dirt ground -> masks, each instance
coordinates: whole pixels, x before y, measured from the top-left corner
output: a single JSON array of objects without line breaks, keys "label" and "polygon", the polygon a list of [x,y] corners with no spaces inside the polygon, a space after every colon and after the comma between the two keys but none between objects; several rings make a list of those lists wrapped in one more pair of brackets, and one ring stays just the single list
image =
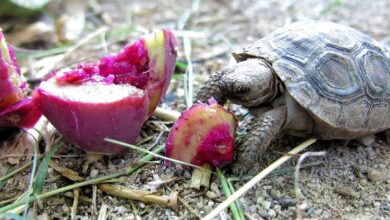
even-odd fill
[{"label": "dirt ground", "polygon": [[[348,0],[342,1],[320,0],[224,1],[220,0],[208,1],[160,1],[99,1],[94,3],[100,6],[99,16],[105,13],[111,20],[109,28],[116,29],[126,27],[133,27],[137,30],[167,28],[177,31],[181,42],[178,53],[178,60],[188,62],[184,53],[188,52],[193,65],[194,79],[194,94],[211,73],[232,63],[231,51],[259,39],[277,28],[294,21],[313,19],[334,21],[343,24],[349,25],[369,34],[390,47],[390,24],[389,20],[390,0]],[[325,156],[307,158],[304,162],[319,162],[300,171],[299,187],[303,197],[296,198],[294,187],[294,172],[288,172],[267,178],[258,184],[240,199],[247,219],[390,219],[390,148],[382,147],[363,147],[353,141],[318,141],[307,151],[327,151]],[[204,216],[225,199],[219,179],[213,175],[209,189],[194,190],[190,188],[191,171],[164,166],[161,161],[157,161],[142,168],[135,174],[121,177],[114,181],[131,188],[149,190],[153,181],[160,180],[171,180],[155,190],[162,195],[169,195],[171,191],[178,191],[181,199],[178,211],[152,204],[127,200],[106,194],[92,186],[81,187],[80,194],[87,197],[86,202],[80,201],[77,212],[77,219],[96,219],[103,204],[107,206],[107,219],[197,219],[199,215]],[[85,173],[81,171],[82,164],[86,161],[85,153],[73,147],[63,139],[63,144],[55,155],[72,155],[72,157],[57,157],[56,161],[65,167],[75,170],[88,179],[116,172],[130,165],[140,157],[135,151],[123,156],[105,157],[101,160],[92,164]],[[36,203],[37,214],[42,220],[46,215],[53,219],[70,219],[70,215],[73,199],[60,194]],[[161,107],[180,111],[186,108],[184,83],[185,77],[183,72],[174,77]],[[4,187],[0,189],[0,202],[22,194],[28,188],[30,169],[7,180]],[[271,163],[302,141],[286,137],[280,137],[273,148],[269,150],[264,159],[255,166],[253,172],[257,172]],[[167,133],[160,134],[162,123],[159,119],[153,117],[145,124],[142,136],[151,138],[141,145],[147,147],[158,144],[164,144]],[[73,183],[50,167],[46,179],[44,191],[52,190]],[[85,57],[93,60],[94,56],[87,56],[92,49],[96,57],[105,53],[92,47],[81,47],[68,60],[69,66]],[[130,40],[117,37],[109,43],[109,51],[115,51]],[[98,15],[92,13],[87,21],[85,35],[100,26],[93,18]],[[298,158],[294,158],[282,166],[282,168],[295,167]],[[232,110],[239,115],[246,111],[232,105]],[[226,210],[218,219],[232,219]],[[1,176],[5,175],[6,163],[2,161],[3,166],[0,171]],[[190,42],[190,49],[183,46],[186,37]],[[234,181],[236,191],[243,183]],[[136,38],[137,34],[127,34],[131,37]],[[222,170],[229,176],[228,168]]]}]

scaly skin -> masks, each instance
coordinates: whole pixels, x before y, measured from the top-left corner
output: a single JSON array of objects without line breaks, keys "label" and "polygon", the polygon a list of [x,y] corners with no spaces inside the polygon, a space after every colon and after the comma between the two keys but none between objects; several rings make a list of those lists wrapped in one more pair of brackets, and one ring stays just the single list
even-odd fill
[{"label": "scaly skin", "polygon": [[210,78],[205,84],[199,91],[197,95],[196,100],[197,100],[203,103],[207,103],[207,102],[210,98],[214,98],[218,103],[222,105],[226,103],[226,97],[224,97],[220,88],[220,81],[223,75],[224,75],[224,71],[219,71],[214,74],[210,76]]},{"label": "scaly skin", "polygon": [[265,113],[259,118],[256,121],[254,125],[252,130],[247,134],[248,138],[243,144],[237,147],[236,155],[236,161],[233,166],[232,170],[234,174],[242,175],[252,169],[254,164],[261,158],[274,138],[281,130],[286,118],[287,114],[287,108],[283,105],[270,110]]}]

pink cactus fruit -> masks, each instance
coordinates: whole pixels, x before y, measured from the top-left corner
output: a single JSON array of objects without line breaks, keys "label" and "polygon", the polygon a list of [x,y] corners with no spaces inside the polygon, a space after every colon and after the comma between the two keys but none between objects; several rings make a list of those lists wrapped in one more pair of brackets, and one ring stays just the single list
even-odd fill
[{"label": "pink cactus fruit", "polygon": [[25,97],[26,84],[21,75],[20,70],[15,58],[12,48],[8,46],[0,28],[0,127],[14,127],[29,128],[33,126],[41,116],[41,113],[30,98]]},{"label": "pink cactus fruit", "polygon": [[182,113],[182,114],[173,126],[166,142],[166,156],[172,158],[197,165],[203,165],[207,163],[219,167],[225,165],[233,160],[234,146],[234,136],[238,124],[237,120],[233,114],[225,109],[214,100],[209,100],[209,104],[195,104],[190,108]]},{"label": "pink cactus fruit", "polygon": [[[141,38],[116,55],[105,56],[96,64],[80,64],[76,69],[52,74],[51,78],[44,82],[40,86],[34,93],[33,98],[43,113],[56,128],[62,134],[81,149],[90,152],[97,152],[109,154],[125,153],[128,149],[103,141],[107,137],[129,143],[134,143],[145,121],[154,110],[164,94],[169,84],[175,63],[176,55],[175,51],[176,39],[170,31],[162,30]],[[156,48],[162,49],[162,53],[154,56]],[[158,69],[158,65],[162,65],[165,69]],[[152,100],[158,101],[152,104]],[[154,45],[153,48],[147,45]]]}]

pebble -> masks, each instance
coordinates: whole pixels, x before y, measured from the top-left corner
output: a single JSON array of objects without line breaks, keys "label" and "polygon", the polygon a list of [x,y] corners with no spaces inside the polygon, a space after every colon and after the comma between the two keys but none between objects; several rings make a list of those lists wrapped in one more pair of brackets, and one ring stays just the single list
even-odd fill
[{"label": "pebble", "polygon": [[310,207],[309,206],[306,202],[301,203],[303,204],[298,205],[298,209],[303,211],[307,211]]},{"label": "pebble", "polygon": [[256,201],[256,203],[261,205],[264,201],[263,197],[258,197]]},{"label": "pebble", "polygon": [[210,190],[214,192],[218,195],[221,195],[221,192],[220,192],[218,184],[217,185],[214,181],[212,184],[211,182],[210,189]]},{"label": "pebble", "polygon": [[307,210],[307,214],[310,215],[314,214],[316,210],[314,207],[312,207]]},{"label": "pebble", "polygon": [[185,179],[191,179],[192,176],[190,172],[186,170],[186,172],[185,170],[183,175]]},{"label": "pebble", "polygon": [[320,209],[315,209],[313,214],[315,215],[313,216],[320,216],[322,214],[322,210]]},{"label": "pebble", "polygon": [[275,211],[271,209],[271,210],[268,211],[268,213],[271,219],[272,218],[276,217],[276,212]]},{"label": "pebble", "polygon": [[61,208],[64,213],[69,213],[70,211],[69,207],[65,204],[63,204]]},{"label": "pebble", "polygon": [[375,171],[371,170],[373,171],[369,171],[367,174],[367,177],[370,181],[374,183],[379,181],[381,180],[381,176],[379,172]]},{"label": "pebble", "polygon": [[90,172],[90,177],[92,178],[96,178],[98,176],[99,172],[97,169],[92,169]]},{"label": "pebble", "polygon": [[363,207],[365,204],[363,200],[358,200],[353,204],[356,208],[359,207]]},{"label": "pebble", "polygon": [[[123,206],[117,206],[115,207],[114,208],[114,213],[116,213],[118,215],[122,215],[126,212],[126,208]],[[143,204],[142,202],[141,204]]]},{"label": "pebble", "polygon": [[282,208],[289,208],[287,207],[295,206],[297,204],[296,200],[289,197],[283,197],[278,200],[278,201]]},{"label": "pebble", "polygon": [[364,152],[365,148],[363,146],[359,145],[357,148],[357,151],[360,152]]},{"label": "pebble", "polygon": [[270,216],[266,210],[262,210],[258,213],[262,218],[267,219],[270,217]]},{"label": "pebble", "polygon": [[268,190],[272,189],[272,186],[270,185],[266,185],[262,187],[264,188],[262,189]]},{"label": "pebble", "polygon": [[281,206],[280,205],[276,203],[272,203],[271,208],[277,212],[280,212],[281,210]]},{"label": "pebble", "polygon": [[207,205],[203,207],[203,208],[206,214],[207,213],[208,213],[212,211],[213,210],[213,206]]},{"label": "pebble", "polygon": [[362,186],[366,186],[367,184],[367,180],[363,178],[360,178],[359,180],[359,184]]},{"label": "pebble", "polygon": [[277,190],[273,189],[271,189],[269,193],[269,195],[270,195],[272,199],[276,200],[280,198],[281,197],[281,193]]},{"label": "pebble", "polygon": [[254,206],[249,206],[249,212],[256,213],[257,211],[257,207],[253,205]]},{"label": "pebble", "polygon": [[269,201],[263,201],[261,204],[261,205],[265,210],[269,210],[271,206],[271,202]]},{"label": "pebble", "polygon": [[147,206],[145,204],[141,202],[140,204],[139,202],[139,206],[142,210],[143,209]]},{"label": "pebble", "polygon": [[214,199],[218,198],[218,197],[217,193],[216,193],[212,191],[207,191],[206,193],[206,197],[210,199]]},{"label": "pebble", "polygon": [[269,197],[269,195],[267,191],[263,190],[261,192],[261,196],[265,198],[268,197]]},{"label": "pebble", "polygon": [[380,208],[383,210],[388,211],[390,211],[390,204],[388,203],[386,204],[381,204]]}]

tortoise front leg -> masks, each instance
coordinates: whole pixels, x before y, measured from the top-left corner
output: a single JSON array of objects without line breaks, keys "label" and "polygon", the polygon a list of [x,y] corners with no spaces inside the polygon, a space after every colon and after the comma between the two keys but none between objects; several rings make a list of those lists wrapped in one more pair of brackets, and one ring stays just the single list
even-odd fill
[{"label": "tortoise front leg", "polygon": [[233,173],[238,175],[242,175],[246,173],[253,168],[254,164],[262,157],[264,153],[267,149],[271,142],[275,137],[281,130],[287,116],[287,111],[286,106],[282,105],[272,109],[264,113],[254,124],[253,128],[247,133],[248,137],[244,143],[237,148],[236,155],[236,160],[233,166]]},{"label": "tortoise front leg", "polygon": [[224,72],[223,71],[219,71],[210,76],[210,78],[205,84],[199,91],[197,94],[196,99],[197,100],[206,104],[208,100],[213,97],[218,103],[222,105],[226,103],[226,99],[222,94],[222,92],[219,85],[221,79],[224,74]]}]

